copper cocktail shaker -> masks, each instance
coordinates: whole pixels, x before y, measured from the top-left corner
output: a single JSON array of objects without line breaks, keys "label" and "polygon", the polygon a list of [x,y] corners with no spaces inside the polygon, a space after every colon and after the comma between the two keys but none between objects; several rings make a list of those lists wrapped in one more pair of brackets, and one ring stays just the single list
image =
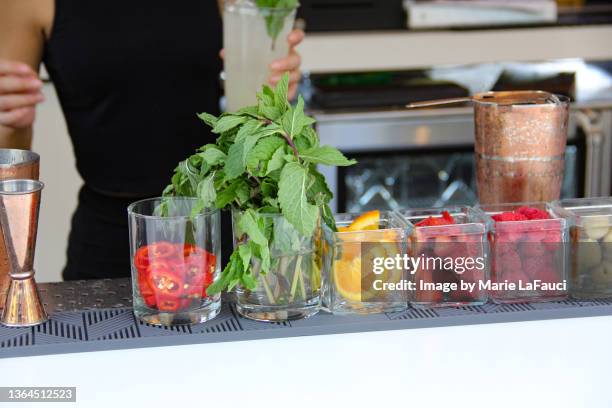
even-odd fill
[{"label": "copper cocktail shaker", "polygon": [[[39,176],[39,167],[40,159],[39,155],[31,151],[14,149],[0,149],[0,180],[15,179],[29,179],[38,180]],[[4,245],[4,241],[0,239],[0,311],[4,308],[5,295],[8,288],[8,280],[9,266],[6,249]],[[0,238],[3,233],[0,225]]]},{"label": "copper cocktail shaker", "polygon": [[475,149],[479,198],[481,204],[550,201],[559,199],[564,172],[565,162],[564,158],[568,131],[569,98],[540,91],[512,91],[510,92],[486,92],[467,98],[415,103],[407,107],[420,107],[462,102],[470,102],[474,103],[475,127]]},{"label": "copper cocktail shaker", "polygon": [[10,278],[5,304],[0,320],[3,325],[20,327],[39,324],[47,320],[47,316],[41,301],[34,278],[34,260],[41,192],[44,186],[41,181],[22,179],[0,181],[0,224],[2,228],[2,236],[9,262]]}]

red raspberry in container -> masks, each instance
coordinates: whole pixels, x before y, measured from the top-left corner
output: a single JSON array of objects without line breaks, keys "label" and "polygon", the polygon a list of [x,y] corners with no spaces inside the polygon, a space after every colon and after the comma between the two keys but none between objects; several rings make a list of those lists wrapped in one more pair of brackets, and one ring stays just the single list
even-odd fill
[{"label": "red raspberry in container", "polygon": [[535,208],[527,207],[521,207],[516,210],[515,214],[516,213],[522,215],[527,219],[532,220],[551,219],[550,215],[546,211]]},{"label": "red raspberry in container", "polygon": [[522,261],[523,269],[525,273],[529,276],[531,280],[540,279],[542,275],[550,276],[553,269],[553,263],[552,258],[549,253],[544,256],[524,258]]},{"label": "red raspberry in container", "polygon": [[566,297],[568,291],[548,290],[544,288],[525,285],[538,280],[545,283],[559,283],[565,279],[566,274],[564,238],[567,233],[568,225],[566,219],[555,217],[546,203],[536,203],[532,205],[515,205],[511,204],[487,206],[483,209],[494,223],[490,238],[493,263],[491,276],[494,283],[512,282],[517,284],[521,282],[522,286],[516,290],[500,290],[491,292],[494,301],[503,303],[534,301],[561,300]]}]

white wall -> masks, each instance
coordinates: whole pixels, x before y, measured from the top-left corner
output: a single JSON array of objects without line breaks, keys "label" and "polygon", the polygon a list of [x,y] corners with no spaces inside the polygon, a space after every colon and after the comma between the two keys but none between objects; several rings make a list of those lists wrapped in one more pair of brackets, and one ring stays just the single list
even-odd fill
[{"label": "white wall", "polygon": [[71,217],[76,207],[78,190],[81,185],[82,181],[76,170],[73,152],[54,87],[50,84],[45,84],[43,90],[46,100],[38,108],[34,131],[33,150],[41,155],[40,179],[45,183],[45,188],[42,194],[35,264],[38,282],[61,281],[61,272],[66,262],[66,249]]}]

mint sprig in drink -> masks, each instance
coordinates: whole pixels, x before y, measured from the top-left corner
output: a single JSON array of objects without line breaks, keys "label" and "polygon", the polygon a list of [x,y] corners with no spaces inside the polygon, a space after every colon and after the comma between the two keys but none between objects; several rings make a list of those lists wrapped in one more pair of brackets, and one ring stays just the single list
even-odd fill
[{"label": "mint sprig in drink", "polygon": [[227,103],[227,111],[235,111],[242,107],[256,104],[255,95],[262,85],[266,83],[270,75],[269,65],[275,60],[287,56],[289,50],[286,38],[292,29],[298,4],[297,0],[226,0],[224,10],[225,88]]}]

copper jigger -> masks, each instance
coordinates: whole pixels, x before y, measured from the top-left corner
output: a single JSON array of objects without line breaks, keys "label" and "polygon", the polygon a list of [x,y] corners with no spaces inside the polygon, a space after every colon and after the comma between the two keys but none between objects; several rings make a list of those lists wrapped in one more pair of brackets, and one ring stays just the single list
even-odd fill
[{"label": "copper jigger", "polygon": [[486,92],[467,98],[416,103],[408,106],[410,108],[465,102],[474,103],[475,125],[475,147],[478,191],[481,204],[550,201],[559,199],[565,167],[565,152],[568,130],[569,102],[568,98],[541,91],[513,91],[509,92]]},{"label": "copper jigger", "polygon": [[21,327],[39,324],[47,320],[47,315],[43,307],[34,278],[34,260],[41,191],[44,186],[41,181],[22,179],[0,181],[0,223],[2,227],[2,234],[7,252],[10,268],[10,280],[4,309],[0,318],[0,323],[7,326]]},{"label": "copper jigger", "polygon": [[[0,149],[0,180],[15,179],[31,179],[38,180],[40,159],[39,155],[31,151],[14,149]],[[8,275],[9,271],[9,264],[6,249],[4,245],[4,241],[0,238],[0,311],[4,308],[5,295],[8,288],[9,279]],[[0,228],[0,236],[1,234],[1,226]]]}]

